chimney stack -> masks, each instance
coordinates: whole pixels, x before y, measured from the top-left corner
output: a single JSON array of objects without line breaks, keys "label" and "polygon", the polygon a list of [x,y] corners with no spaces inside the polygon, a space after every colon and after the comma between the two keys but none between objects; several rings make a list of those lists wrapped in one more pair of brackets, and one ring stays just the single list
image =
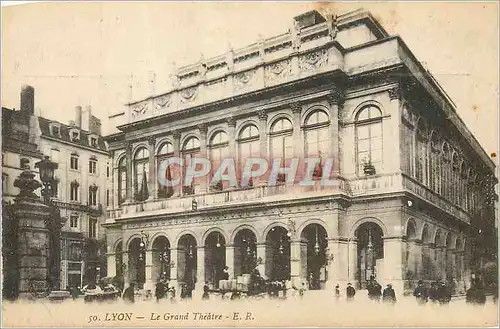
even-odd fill
[{"label": "chimney stack", "polygon": [[34,89],[32,86],[26,85],[22,85],[21,87],[20,100],[21,112],[31,116],[32,115],[34,115]]},{"label": "chimney stack", "polygon": [[81,124],[80,128],[83,130],[88,131],[90,130],[90,123],[91,111],[91,107],[90,105],[86,105],[82,113],[81,120]]},{"label": "chimney stack", "polygon": [[80,106],[75,106],[75,118],[74,122],[76,127],[80,128],[82,124],[82,107]]}]

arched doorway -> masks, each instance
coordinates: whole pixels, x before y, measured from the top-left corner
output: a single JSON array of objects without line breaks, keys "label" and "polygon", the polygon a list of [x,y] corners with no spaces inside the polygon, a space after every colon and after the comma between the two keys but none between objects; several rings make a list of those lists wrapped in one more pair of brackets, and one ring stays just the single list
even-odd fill
[{"label": "arched doorway", "polygon": [[197,279],[196,273],[197,269],[197,246],[196,239],[190,234],[185,234],[179,239],[178,244],[177,267],[178,270],[177,277],[179,283],[185,283],[189,285],[193,285],[196,283]]},{"label": "arched doorway", "polygon": [[306,241],[307,245],[307,260],[306,264],[307,270],[307,277],[309,285],[309,289],[314,290],[324,289],[327,280],[326,259],[326,251],[328,246],[327,233],[324,227],[318,224],[309,224],[303,229],[301,236],[302,240]]},{"label": "arched doorway", "polygon": [[376,279],[378,275],[378,271],[381,270],[381,262],[384,257],[384,252],[383,231],[378,224],[371,222],[367,222],[360,225],[357,229],[355,233],[358,242],[357,249],[357,280],[360,287],[365,288],[367,280],[369,280],[372,276]]},{"label": "arched doorway", "polygon": [[253,271],[256,266],[256,257],[257,253],[256,236],[251,230],[247,229],[241,229],[236,235],[234,241],[234,272],[237,277],[243,274],[249,274]]},{"label": "arched doorway", "polygon": [[152,245],[152,278],[158,280],[170,280],[170,268],[171,258],[170,243],[168,239],[164,236],[160,236],[155,238]]},{"label": "arched doorway", "polygon": [[289,236],[287,234],[287,230],[280,226],[276,226],[269,231],[266,237],[266,276],[271,280],[289,280],[291,275],[290,263],[291,253]]},{"label": "arched doorway", "polygon": [[209,233],[205,240],[205,280],[211,284],[216,288],[218,288],[219,282],[222,278],[222,274],[226,265],[226,244],[224,236],[219,232],[215,232]]},{"label": "arched doorway", "polygon": [[145,247],[143,243],[140,238],[135,238],[130,242],[128,251],[129,255],[128,263],[128,269],[129,281],[135,283],[139,288],[143,288],[145,281],[145,263],[146,259],[145,251],[146,253]]}]

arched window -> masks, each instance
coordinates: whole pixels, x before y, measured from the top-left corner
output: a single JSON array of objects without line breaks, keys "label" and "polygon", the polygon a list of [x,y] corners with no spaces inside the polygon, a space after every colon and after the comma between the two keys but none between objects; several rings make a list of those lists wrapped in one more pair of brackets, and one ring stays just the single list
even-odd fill
[{"label": "arched window", "polygon": [[460,167],[458,154],[454,151],[452,156],[451,187],[451,200],[456,204],[460,203],[459,202],[459,195],[460,191],[459,180],[459,173]]},{"label": "arched window", "polygon": [[380,109],[373,105],[369,105],[361,109],[358,113],[356,119],[357,158],[358,174],[375,174],[377,169],[381,169],[382,163],[382,117]]},{"label": "arched window", "polygon": [[[246,158],[259,157],[260,153],[259,131],[257,127],[253,124],[249,124],[242,129],[238,137],[239,157],[239,166],[240,170],[236,173],[241,173],[245,165]],[[251,181],[249,181],[249,186],[253,185]]]},{"label": "arched window", "polygon": [[441,185],[441,192],[444,197],[449,198],[450,194],[449,192],[450,180],[450,153],[448,144],[445,141],[442,148],[442,161],[441,172],[442,170],[441,178],[442,176]]},{"label": "arched window", "polygon": [[[169,142],[165,142],[159,147],[157,155],[157,170],[159,170],[161,163],[166,159],[173,156],[174,152],[173,145]],[[158,179],[158,198],[167,198],[172,196],[174,192],[172,186],[163,186],[159,183],[160,181]],[[174,169],[169,166],[166,168],[165,177],[167,180],[171,180],[174,176],[172,170]],[[162,173],[157,173],[160,174]]]},{"label": "arched window", "polygon": [[427,185],[427,177],[428,157],[427,153],[428,143],[428,134],[427,127],[424,120],[421,118],[418,123],[417,130],[417,141],[416,139],[417,144],[416,171],[416,179],[425,185]]},{"label": "arched window", "polygon": [[431,138],[431,152],[429,162],[429,173],[430,177],[429,177],[431,189],[439,194],[440,188],[439,182],[440,176],[440,143],[438,135],[434,132]]},{"label": "arched window", "polygon": [[182,178],[183,190],[183,194],[187,194],[190,195],[195,193],[195,183],[194,178],[190,185],[185,186],[185,169],[191,165],[191,159],[195,157],[199,153],[200,149],[200,143],[198,138],[194,137],[190,137],[183,143],[182,148],[182,156],[184,163],[184,168]]},{"label": "arched window", "polygon": [[121,205],[126,199],[127,195],[126,191],[127,171],[126,157],[124,156],[119,160],[117,169],[118,171],[118,204]]},{"label": "arched window", "polygon": [[[281,166],[285,167],[287,164],[286,160],[292,158],[293,154],[293,141],[292,136],[293,130],[292,123],[288,119],[284,118],[280,118],[275,121],[271,127],[270,134],[271,154],[271,158],[274,162],[275,159],[281,159]],[[279,173],[277,181],[280,182],[285,182],[285,176]]]},{"label": "arched window", "polygon": [[[223,160],[228,157],[229,145],[229,139],[227,134],[222,131],[218,131],[220,132],[215,133],[210,140],[209,145],[210,153],[211,171],[212,175],[217,171]],[[228,182],[215,182],[215,185],[211,186],[212,189],[219,190],[223,190],[223,184]]]},{"label": "arched window", "polygon": [[[328,115],[323,111],[318,110],[311,113],[306,119],[304,128],[305,140],[305,151],[306,157],[316,158],[317,157],[324,159],[328,158],[329,150],[330,136]],[[323,159],[315,169],[313,176],[316,177],[321,177],[322,171]]]},{"label": "arched window", "polygon": [[149,152],[147,148],[143,147],[135,151],[134,160],[134,184],[135,200],[140,201],[145,201],[149,196],[148,188],[149,166]]}]

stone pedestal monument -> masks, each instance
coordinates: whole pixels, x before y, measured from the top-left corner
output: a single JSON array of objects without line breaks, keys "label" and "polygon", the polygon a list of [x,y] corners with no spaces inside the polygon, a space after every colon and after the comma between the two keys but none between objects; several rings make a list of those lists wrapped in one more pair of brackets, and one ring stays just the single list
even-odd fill
[{"label": "stone pedestal monument", "polygon": [[20,193],[16,198],[13,207],[14,220],[17,221],[17,243],[19,286],[18,290],[19,294],[19,298],[34,298],[46,295],[50,292],[50,282],[48,282],[48,258],[50,253],[49,246],[49,232],[47,228],[47,223],[50,219],[50,208],[33,192],[41,187],[41,183],[34,179],[35,175],[31,170],[27,169],[15,180],[14,185],[20,189]]}]

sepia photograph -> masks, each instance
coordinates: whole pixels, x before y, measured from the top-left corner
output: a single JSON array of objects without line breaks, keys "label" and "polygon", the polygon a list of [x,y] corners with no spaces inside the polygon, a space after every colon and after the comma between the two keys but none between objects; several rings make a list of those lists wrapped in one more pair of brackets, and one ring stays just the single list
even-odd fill
[{"label": "sepia photograph", "polygon": [[499,10],[497,1],[471,2],[333,2],[216,2],[150,1],[122,2],[2,1],[2,139],[2,327],[498,327],[499,70]]}]

